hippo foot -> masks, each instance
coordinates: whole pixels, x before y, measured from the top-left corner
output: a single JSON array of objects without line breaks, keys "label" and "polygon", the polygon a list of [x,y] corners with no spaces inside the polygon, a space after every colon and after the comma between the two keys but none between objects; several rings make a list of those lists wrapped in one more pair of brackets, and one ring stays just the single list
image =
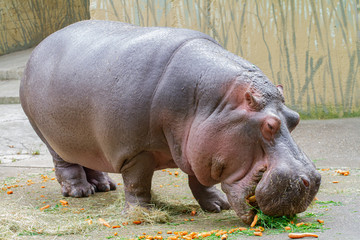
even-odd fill
[{"label": "hippo foot", "polygon": [[106,173],[101,172],[88,169],[76,164],[69,164],[64,162],[61,164],[55,164],[55,172],[57,179],[61,186],[62,195],[66,197],[74,197],[78,198],[83,197],[87,197],[93,194],[97,191],[107,191],[116,189],[115,183],[110,179]]},{"label": "hippo foot", "polygon": [[66,197],[76,197],[74,198],[86,197],[90,196],[90,195],[95,193],[95,189],[93,185],[90,184],[86,181],[81,181],[73,180],[63,181],[59,184],[61,184],[62,195]]},{"label": "hippo foot", "polygon": [[145,203],[141,204],[137,203],[138,204],[125,203],[125,205],[121,212],[121,215],[125,216],[135,214],[141,212],[149,212],[150,208],[151,210],[151,205],[149,203]]},{"label": "hippo foot", "polygon": [[112,179],[108,176],[108,174],[103,172],[97,171],[90,169],[84,167],[84,168],[86,175],[87,180],[94,188],[96,192],[107,192],[111,190],[115,190],[116,189],[116,185]]},{"label": "hippo foot", "polygon": [[208,187],[201,184],[195,176],[190,176],[189,174],[189,186],[195,198],[196,199],[203,210],[211,212],[219,212],[222,210],[226,210],[230,208],[230,205],[228,201],[227,202],[227,197],[215,187],[214,186]]},{"label": "hippo foot", "polygon": [[225,195],[223,194],[218,190],[214,187],[210,187],[202,194],[204,195],[199,196],[196,198],[199,204],[204,211],[212,212],[216,212],[217,213],[222,211],[220,210],[226,210],[230,209],[230,205]]}]

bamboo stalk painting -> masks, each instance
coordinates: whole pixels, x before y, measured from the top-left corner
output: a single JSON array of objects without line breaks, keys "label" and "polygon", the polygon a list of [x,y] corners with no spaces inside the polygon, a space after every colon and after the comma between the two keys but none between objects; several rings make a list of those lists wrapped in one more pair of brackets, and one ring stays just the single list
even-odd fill
[{"label": "bamboo stalk painting", "polygon": [[303,117],[321,118],[328,117],[360,116],[360,83],[359,78],[360,56],[360,38],[359,19],[360,7],[359,0],[286,0],[175,0],[171,1],[161,0],[136,0],[132,1],[114,0],[91,0],[91,15],[93,19],[105,19],[122,21],[144,26],[163,26],[189,28],[209,34],[231,52],[241,56],[259,66],[274,83],[283,85],[286,100],[288,105],[301,113]]}]

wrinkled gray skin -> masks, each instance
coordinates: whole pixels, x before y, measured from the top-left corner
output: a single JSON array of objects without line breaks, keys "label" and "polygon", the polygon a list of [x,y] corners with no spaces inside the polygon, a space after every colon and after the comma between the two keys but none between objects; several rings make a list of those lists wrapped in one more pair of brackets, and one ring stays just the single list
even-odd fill
[{"label": "wrinkled gray skin", "polygon": [[[299,115],[285,106],[281,86],[275,87],[258,68],[245,60],[225,50],[209,36],[196,31],[167,28],[143,28],[117,22],[95,21],[83,21],[65,28],[53,34],[40,43],[33,52],[27,65],[20,89],[21,104],[34,129],[48,147],[53,157],[57,177],[64,196],[85,197],[97,191],[107,191],[115,189],[115,185],[105,172],[122,173],[125,187],[126,207],[134,205],[148,206],[151,198],[150,191],[153,172],[160,169],[178,167],[189,175],[189,186],[203,210],[218,212],[231,206],[245,223],[250,223],[254,214],[246,198],[255,194],[257,202],[251,203],[270,215],[289,215],[304,211],[313,199],[320,185],[320,176],[313,164],[294,142],[290,134],[299,122]],[[220,182],[225,195],[212,186]]]}]

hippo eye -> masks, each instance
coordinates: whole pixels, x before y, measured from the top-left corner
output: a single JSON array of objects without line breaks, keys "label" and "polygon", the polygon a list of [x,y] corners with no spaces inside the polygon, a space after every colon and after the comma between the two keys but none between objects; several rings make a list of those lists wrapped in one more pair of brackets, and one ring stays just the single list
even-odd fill
[{"label": "hippo eye", "polygon": [[279,118],[273,115],[270,115],[266,117],[262,126],[261,129],[262,134],[265,139],[269,141],[272,140],[280,128],[281,122]]}]

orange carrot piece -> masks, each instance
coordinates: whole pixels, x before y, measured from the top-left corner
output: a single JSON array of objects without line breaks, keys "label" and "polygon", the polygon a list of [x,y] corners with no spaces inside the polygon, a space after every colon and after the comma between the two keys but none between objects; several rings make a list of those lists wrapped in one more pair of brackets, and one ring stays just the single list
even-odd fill
[{"label": "orange carrot piece", "polygon": [[58,201],[62,204],[60,205],[67,206],[68,206],[68,202],[65,200],[60,200]]},{"label": "orange carrot piece", "polygon": [[250,227],[254,227],[256,224],[258,220],[258,215],[256,214],[253,221],[250,226]]},{"label": "orange carrot piece", "polygon": [[262,236],[262,232],[254,232],[254,235],[257,236]]},{"label": "orange carrot piece", "polygon": [[9,195],[14,193],[12,192],[14,191],[10,190],[6,192],[8,193],[6,194],[10,194]]},{"label": "orange carrot piece", "polygon": [[142,223],[140,222],[142,221],[133,221],[133,224],[137,224],[137,225]]},{"label": "orange carrot piece", "polygon": [[221,230],[219,231],[214,235],[216,236],[220,236],[224,234],[227,234],[227,231]]},{"label": "orange carrot piece", "polygon": [[40,209],[41,211],[50,207],[50,205],[47,205],[41,208]]},{"label": "orange carrot piece", "polygon": [[177,240],[180,239],[176,236],[170,236],[166,239],[171,240]]},{"label": "orange carrot piece", "polygon": [[288,237],[293,239],[297,239],[307,237],[311,237],[318,238],[318,235],[310,233],[289,233]]},{"label": "orange carrot piece", "polygon": [[256,202],[256,196],[254,195],[250,197],[249,196],[248,200],[250,203],[255,202]]},{"label": "orange carrot piece", "polygon": [[105,226],[109,228],[111,228],[111,225],[103,219],[101,218],[99,218],[98,221]]},{"label": "orange carrot piece", "polygon": [[221,240],[227,240],[228,236],[229,235],[225,234],[221,236]]},{"label": "orange carrot piece", "polygon": [[93,222],[92,219],[88,219],[84,220],[87,221],[90,226]]},{"label": "orange carrot piece", "polygon": [[109,223],[105,222],[101,224],[103,224],[103,225],[109,228],[111,228],[111,225]]}]

